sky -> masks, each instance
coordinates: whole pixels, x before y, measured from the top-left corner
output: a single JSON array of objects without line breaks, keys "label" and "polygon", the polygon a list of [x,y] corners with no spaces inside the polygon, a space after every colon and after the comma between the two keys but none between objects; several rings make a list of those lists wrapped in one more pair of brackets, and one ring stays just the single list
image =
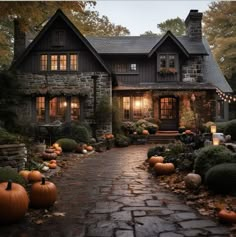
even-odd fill
[{"label": "sky", "polygon": [[147,31],[151,31],[158,34],[157,24],[173,18],[179,17],[184,20],[187,16],[191,8],[192,9],[196,9],[203,12],[209,9],[208,5],[213,1],[205,0],[200,0],[196,1],[190,0],[180,1],[176,0],[172,1],[168,0],[164,1],[158,0],[147,1],[143,0],[135,1],[137,0],[125,0],[121,1],[115,0],[97,0],[97,4],[94,10],[96,10],[102,15],[106,15],[112,23],[117,25],[121,25],[129,29],[132,36],[138,35],[142,34]]}]

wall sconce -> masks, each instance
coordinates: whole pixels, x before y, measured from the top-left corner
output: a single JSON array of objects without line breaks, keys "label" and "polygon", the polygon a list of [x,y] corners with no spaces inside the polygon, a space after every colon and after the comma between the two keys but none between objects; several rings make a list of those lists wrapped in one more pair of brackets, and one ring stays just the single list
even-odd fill
[{"label": "wall sconce", "polygon": [[216,125],[211,125],[210,128],[210,130],[212,134],[215,133],[216,133],[216,129],[217,129]]},{"label": "wall sconce", "polygon": [[63,106],[66,107],[67,106],[67,102],[63,102]]},{"label": "wall sconce", "polygon": [[195,102],[196,98],[194,94],[194,92],[191,96],[192,103],[193,102]]},{"label": "wall sconce", "polygon": [[138,100],[136,100],[134,105],[135,105],[136,110],[137,109],[140,108],[141,104],[142,103]]},{"label": "wall sconce", "polygon": [[213,139],[213,144],[214,146],[218,146],[220,143],[220,139],[217,137],[213,137],[212,141]]}]

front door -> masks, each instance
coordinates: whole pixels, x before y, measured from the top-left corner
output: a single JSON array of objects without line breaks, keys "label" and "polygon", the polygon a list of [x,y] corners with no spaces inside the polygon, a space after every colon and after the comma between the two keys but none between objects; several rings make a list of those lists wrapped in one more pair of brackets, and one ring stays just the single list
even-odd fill
[{"label": "front door", "polygon": [[160,123],[160,130],[169,130],[167,131],[173,130],[177,130],[178,128],[178,99],[175,97],[161,97],[159,101],[159,107]]}]

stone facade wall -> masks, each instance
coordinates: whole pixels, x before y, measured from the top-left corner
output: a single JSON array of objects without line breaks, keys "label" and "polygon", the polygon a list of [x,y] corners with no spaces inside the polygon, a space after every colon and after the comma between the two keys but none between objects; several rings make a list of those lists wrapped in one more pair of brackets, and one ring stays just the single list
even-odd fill
[{"label": "stone facade wall", "polygon": [[[47,74],[43,75],[26,73],[24,74],[18,74],[18,80],[20,83],[19,89],[22,94],[26,95],[24,101],[19,105],[18,112],[21,121],[32,121],[31,114],[32,116],[32,105],[31,101],[33,96],[48,96],[52,97],[57,96],[80,96],[83,101],[83,109],[84,107],[83,116],[84,120],[90,124],[94,122],[94,80],[96,80],[96,104],[98,105],[103,96],[108,96],[112,99],[112,84],[111,77],[107,73],[97,72],[86,72],[88,73],[66,74]],[[104,133],[112,133],[112,121],[109,121],[104,128]],[[96,75],[96,79],[94,79],[94,75]]]},{"label": "stone facade wall", "polygon": [[195,57],[193,57],[186,61],[186,62],[182,67],[182,81],[185,82],[199,82],[203,81],[203,58],[199,56]]},{"label": "stone facade wall", "polygon": [[9,167],[15,168],[19,171],[25,168],[25,164],[27,160],[27,150],[25,146],[25,144],[8,144],[6,145],[0,145],[0,167],[11,166]]}]

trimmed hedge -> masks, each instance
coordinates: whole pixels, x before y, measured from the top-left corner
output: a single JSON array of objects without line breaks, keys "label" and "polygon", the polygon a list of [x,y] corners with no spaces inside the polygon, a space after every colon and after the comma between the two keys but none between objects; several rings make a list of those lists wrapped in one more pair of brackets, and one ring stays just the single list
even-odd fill
[{"label": "trimmed hedge", "polygon": [[76,149],[77,145],[77,142],[75,140],[68,138],[63,138],[56,141],[56,143],[60,145],[64,153],[65,152],[72,152]]}]

